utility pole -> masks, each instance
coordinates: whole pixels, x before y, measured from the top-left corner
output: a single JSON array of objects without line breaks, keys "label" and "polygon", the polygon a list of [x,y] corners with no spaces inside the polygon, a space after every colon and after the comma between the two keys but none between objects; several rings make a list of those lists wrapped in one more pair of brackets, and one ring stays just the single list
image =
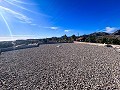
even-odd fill
[{"label": "utility pole", "polygon": [[78,32],[78,36],[79,38],[79,34]]}]

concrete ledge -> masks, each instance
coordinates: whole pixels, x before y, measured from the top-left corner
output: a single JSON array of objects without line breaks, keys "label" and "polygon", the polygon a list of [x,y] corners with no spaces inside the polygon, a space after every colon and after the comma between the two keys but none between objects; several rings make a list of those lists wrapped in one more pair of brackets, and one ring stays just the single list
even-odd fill
[{"label": "concrete ledge", "polygon": [[24,49],[36,47],[39,47],[39,44],[31,44],[29,45],[20,45],[13,47],[4,48],[0,48],[0,53],[3,52],[11,51],[15,50]]},{"label": "concrete ledge", "polygon": [[[104,46],[108,44],[95,43],[84,42],[80,42],[74,41],[74,43],[86,44],[99,46]],[[109,44],[114,48],[120,49],[120,45],[113,45]]]}]

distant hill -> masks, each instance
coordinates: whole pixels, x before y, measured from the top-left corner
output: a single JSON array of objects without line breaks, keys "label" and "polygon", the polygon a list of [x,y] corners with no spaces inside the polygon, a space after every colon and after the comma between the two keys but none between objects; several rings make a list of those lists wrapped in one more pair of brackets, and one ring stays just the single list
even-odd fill
[{"label": "distant hill", "polygon": [[83,35],[79,37],[84,37],[85,39],[81,41],[85,42],[98,43],[102,43],[111,44],[115,44],[120,45],[120,30],[118,30],[116,31],[115,32],[110,34],[111,33],[102,32],[98,32],[92,33],[88,35]]},{"label": "distant hill", "polygon": [[118,30],[113,33],[111,34],[114,35],[120,35],[120,30]]},{"label": "distant hill", "polygon": [[103,32],[96,32],[89,35],[92,36],[100,36],[111,35],[109,33]]}]

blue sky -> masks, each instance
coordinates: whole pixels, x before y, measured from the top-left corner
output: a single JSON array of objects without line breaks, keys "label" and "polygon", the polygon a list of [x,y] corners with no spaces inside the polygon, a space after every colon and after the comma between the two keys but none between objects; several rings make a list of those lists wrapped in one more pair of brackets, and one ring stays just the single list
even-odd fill
[{"label": "blue sky", "polygon": [[84,34],[88,34],[94,32],[104,31],[110,33],[120,28],[120,0],[0,0],[0,41],[5,40],[17,39],[36,38],[43,38],[56,36],[58,37],[63,35],[66,34],[69,36],[73,34],[77,35],[79,33],[80,35]]}]

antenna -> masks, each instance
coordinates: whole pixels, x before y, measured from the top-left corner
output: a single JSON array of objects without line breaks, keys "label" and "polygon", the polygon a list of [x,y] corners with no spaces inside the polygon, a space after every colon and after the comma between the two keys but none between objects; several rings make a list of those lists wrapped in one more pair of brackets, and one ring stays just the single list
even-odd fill
[{"label": "antenna", "polygon": [[79,34],[78,32],[78,36],[79,38]]}]

